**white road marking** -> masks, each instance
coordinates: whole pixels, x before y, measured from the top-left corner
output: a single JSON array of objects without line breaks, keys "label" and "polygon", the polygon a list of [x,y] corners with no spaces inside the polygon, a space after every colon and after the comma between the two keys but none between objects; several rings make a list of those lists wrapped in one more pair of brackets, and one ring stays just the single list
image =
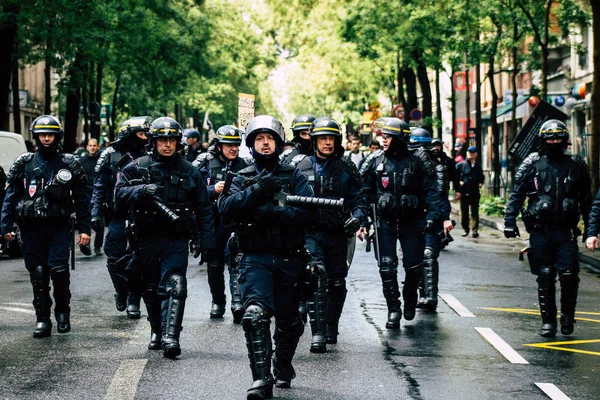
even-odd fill
[{"label": "white road marking", "polygon": [[509,361],[514,364],[530,364],[521,356],[490,328],[475,327],[475,329],[494,347]]},{"label": "white road marking", "polygon": [[19,308],[13,307],[6,307],[0,306],[1,311],[2,310],[15,312],[19,312],[27,314],[35,315],[35,311],[30,309]]},{"label": "white road marking", "polygon": [[459,316],[466,317],[475,317],[475,315],[473,314],[465,307],[453,296],[449,294],[441,294],[439,295]]},{"label": "white road marking", "polygon": [[134,399],[138,384],[142,376],[146,364],[148,360],[146,359],[132,359],[122,361],[113,379],[104,399],[107,400],[129,400]]},{"label": "white road marking", "polygon": [[571,399],[567,396],[559,389],[553,384],[551,383],[535,383],[536,387],[537,386],[547,395],[553,400],[569,400]]},{"label": "white road marking", "polygon": [[31,303],[23,303],[13,302],[9,302],[4,304],[11,306],[26,307],[30,307],[31,305]]}]

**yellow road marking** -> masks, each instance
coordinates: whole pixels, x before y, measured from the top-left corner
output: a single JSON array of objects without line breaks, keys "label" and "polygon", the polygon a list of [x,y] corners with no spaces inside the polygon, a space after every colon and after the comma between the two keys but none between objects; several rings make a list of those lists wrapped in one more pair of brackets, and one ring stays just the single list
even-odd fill
[{"label": "yellow road marking", "polygon": [[595,339],[593,340],[579,340],[569,341],[553,342],[530,344],[524,344],[524,346],[534,347],[548,349],[564,351],[584,354],[600,356],[600,352],[589,351],[585,350],[576,349],[568,347],[560,347],[566,345],[576,345],[581,344],[600,343],[600,339]]}]

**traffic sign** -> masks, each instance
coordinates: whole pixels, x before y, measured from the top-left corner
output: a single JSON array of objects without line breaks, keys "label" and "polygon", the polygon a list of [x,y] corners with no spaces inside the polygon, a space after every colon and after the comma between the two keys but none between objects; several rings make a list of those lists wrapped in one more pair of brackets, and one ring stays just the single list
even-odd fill
[{"label": "traffic sign", "polygon": [[404,119],[404,109],[402,104],[398,104],[394,106],[392,113],[394,116],[395,117],[400,119]]},{"label": "traffic sign", "polygon": [[422,117],[422,112],[418,109],[414,109],[410,111],[410,114],[411,120],[420,120]]}]

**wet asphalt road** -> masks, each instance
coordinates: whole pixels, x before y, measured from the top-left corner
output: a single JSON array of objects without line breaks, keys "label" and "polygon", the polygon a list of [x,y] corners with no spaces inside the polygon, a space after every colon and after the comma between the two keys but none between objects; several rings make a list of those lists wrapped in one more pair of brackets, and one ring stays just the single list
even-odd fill
[{"label": "wet asphalt road", "polygon": [[[594,399],[600,398],[600,387],[597,376],[600,371],[600,309],[598,303],[600,281],[596,275],[584,268],[581,277],[576,333],[569,337],[541,338],[537,333],[540,325],[535,280],[526,263],[517,261],[517,253],[524,242],[500,238],[498,231],[483,230],[479,239],[461,238],[458,229],[454,234],[456,240],[440,257],[440,301],[437,313],[418,312],[414,321],[403,321],[400,331],[385,330],[386,310],[379,277],[372,253],[365,253],[363,244],[359,243],[348,281],[348,295],[340,326],[339,345],[331,346],[326,354],[309,354],[310,329],[307,325],[295,359],[297,377],[289,390],[275,389],[275,398],[282,399]],[[242,328],[233,324],[229,312],[223,320],[209,320],[210,299],[205,268],[190,257],[188,299],[181,338],[183,353],[176,361],[164,359],[161,353],[146,350],[150,332],[144,309],[142,320],[130,320],[114,309],[111,286],[103,257],[78,256],[76,271],[72,272],[72,332],[60,335],[55,330],[50,338],[32,339],[34,317],[29,279],[20,259],[0,259],[0,399],[243,399],[251,381]],[[479,332],[494,333],[521,357],[513,364]],[[452,296],[467,309],[462,311],[451,301]],[[442,298],[454,304],[452,309]]]}]

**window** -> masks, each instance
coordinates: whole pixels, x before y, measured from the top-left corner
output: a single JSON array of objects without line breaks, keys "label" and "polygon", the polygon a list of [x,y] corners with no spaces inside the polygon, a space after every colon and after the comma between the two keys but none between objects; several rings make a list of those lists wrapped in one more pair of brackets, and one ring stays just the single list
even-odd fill
[{"label": "window", "polygon": [[[467,71],[462,71],[464,72],[456,72],[454,75],[454,86],[455,90],[466,90],[466,77]],[[469,73],[469,86],[472,87],[473,83],[473,79],[472,74],[471,72],[467,72]]]}]

